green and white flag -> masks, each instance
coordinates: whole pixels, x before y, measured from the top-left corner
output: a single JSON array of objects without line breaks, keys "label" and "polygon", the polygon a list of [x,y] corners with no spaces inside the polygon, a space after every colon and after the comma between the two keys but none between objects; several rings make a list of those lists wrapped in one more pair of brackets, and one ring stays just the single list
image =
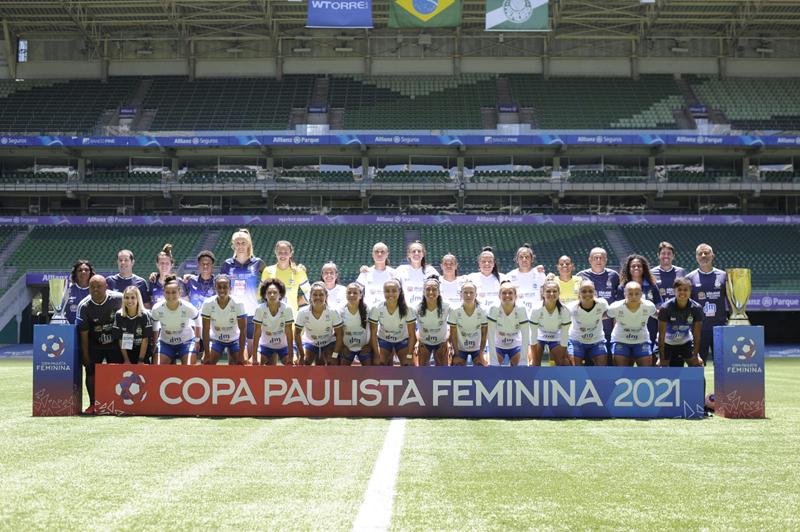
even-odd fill
[{"label": "green and white flag", "polygon": [[548,31],[548,0],[486,0],[486,13],[485,30],[509,32],[516,31]]}]

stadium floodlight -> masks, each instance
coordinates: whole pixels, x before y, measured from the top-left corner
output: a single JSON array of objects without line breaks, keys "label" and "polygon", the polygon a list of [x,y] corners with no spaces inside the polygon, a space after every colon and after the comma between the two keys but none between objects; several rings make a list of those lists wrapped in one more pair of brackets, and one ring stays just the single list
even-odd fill
[{"label": "stadium floodlight", "polygon": [[307,47],[296,47],[291,50],[295,53],[309,53],[312,51],[311,48]]},{"label": "stadium floodlight", "polygon": [[340,52],[345,53],[352,52],[354,48],[350,47],[337,47],[333,50],[335,50],[335,52]]},{"label": "stadium floodlight", "polygon": [[675,46],[671,48],[671,51],[674,53],[688,53],[689,51],[689,49],[684,47]]}]

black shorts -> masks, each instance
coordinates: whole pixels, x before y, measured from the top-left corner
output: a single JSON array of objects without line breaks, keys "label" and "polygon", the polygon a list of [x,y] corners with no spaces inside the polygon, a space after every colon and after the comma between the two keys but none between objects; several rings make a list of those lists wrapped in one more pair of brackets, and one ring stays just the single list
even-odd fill
[{"label": "black shorts", "polygon": [[124,362],[121,352],[118,348],[105,348],[89,347],[90,362],[86,369],[87,375],[94,375],[95,371],[95,364],[108,363],[120,364]]},{"label": "black shorts", "polygon": [[685,360],[693,358],[693,342],[688,342],[681,345],[664,344],[664,358],[673,359],[681,358]]}]

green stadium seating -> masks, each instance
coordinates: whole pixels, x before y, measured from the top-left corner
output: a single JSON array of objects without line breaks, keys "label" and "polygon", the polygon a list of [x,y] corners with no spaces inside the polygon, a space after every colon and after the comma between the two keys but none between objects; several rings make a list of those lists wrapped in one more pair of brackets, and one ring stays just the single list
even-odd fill
[{"label": "green stadium seating", "polygon": [[645,170],[627,169],[609,169],[605,170],[572,170],[570,173],[569,181],[575,183],[633,183],[646,182],[648,178]]},{"label": "green stadium seating", "polygon": [[44,172],[22,171],[7,172],[0,175],[0,184],[24,184],[37,183],[54,184],[65,183],[68,179],[68,174],[65,172]]},{"label": "green stadium seating", "polygon": [[138,171],[130,172],[127,170],[95,170],[94,172],[86,174],[84,181],[88,183],[121,184],[156,184],[162,182],[162,175],[161,171],[148,172],[146,171]]},{"label": "green stadium seating", "polygon": [[522,183],[543,182],[549,181],[551,177],[549,171],[545,170],[476,170],[471,177],[471,182],[476,183],[507,183],[518,182]]},{"label": "green stadium seating", "polygon": [[275,177],[276,182],[283,183],[354,183],[354,176],[353,172],[348,170],[336,171],[298,170],[284,170]]},{"label": "green stadium seating", "polygon": [[380,170],[375,175],[373,179],[374,183],[417,183],[421,184],[446,183],[451,183],[452,179],[448,171],[433,171],[429,170],[419,171],[402,171]]},{"label": "green stadium seating", "polygon": [[192,170],[185,173],[179,179],[179,183],[203,184],[226,183],[254,183],[256,179],[257,174],[256,170],[250,169],[244,169],[242,170],[224,170],[220,171],[210,170]]}]

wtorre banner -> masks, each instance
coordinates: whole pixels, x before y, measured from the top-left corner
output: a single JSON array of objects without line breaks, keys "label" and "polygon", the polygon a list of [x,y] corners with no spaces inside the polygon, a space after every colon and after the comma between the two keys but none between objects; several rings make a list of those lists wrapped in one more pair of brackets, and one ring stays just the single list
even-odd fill
[{"label": "wtorre banner", "polygon": [[308,0],[307,28],[372,28],[372,0]]},{"label": "wtorre banner", "polygon": [[338,417],[553,418],[703,418],[703,368],[540,367],[497,368],[291,367],[97,365],[96,410],[100,414],[123,415],[158,415]]}]

